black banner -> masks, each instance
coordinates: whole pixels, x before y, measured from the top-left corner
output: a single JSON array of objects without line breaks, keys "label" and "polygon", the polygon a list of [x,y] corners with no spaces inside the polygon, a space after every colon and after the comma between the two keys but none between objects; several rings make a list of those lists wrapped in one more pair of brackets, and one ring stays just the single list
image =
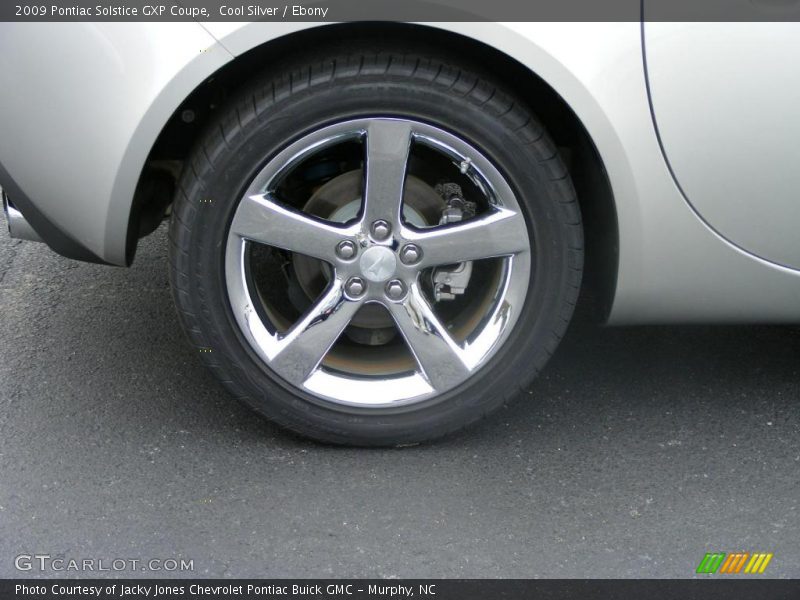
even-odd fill
[{"label": "black banner", "polygon": [[761,600],[793,600],[800,597],[800,580],[762,580],[729,578],[694,580],[361,580],[354,579],[306,580],[223,580],[149,579],[145,580],[77,579],[0,580],[0,599],[83,600],[91,598],[105,600],[196,600],[200,599],[219,600],[397,600],[411,598],[423,600],[465,600],[599,598],[606,600],[671,598],[683,600],[729,600],[739,598],[757,598]]},{"label": "black banner", "polygon": [[800,0],[455,0],[297,0],[288,2],[280,0],[4,0],[0,4],[0,21],[34,22],[83,21],[287,21],[339,22],[352,21],[412,21],[431,22],[454,21],[568,21],[640,21],[642,16],[649,21],[800,21]]}]

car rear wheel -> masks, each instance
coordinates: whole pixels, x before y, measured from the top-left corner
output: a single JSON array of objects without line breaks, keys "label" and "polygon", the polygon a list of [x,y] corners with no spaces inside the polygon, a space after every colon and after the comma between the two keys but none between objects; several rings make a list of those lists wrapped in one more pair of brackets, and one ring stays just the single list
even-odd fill
[{"label": "car rear wheel", "polygon": [[280,424],[321,441],[366,445],[388,445],[425,441],[465,427],[518,394],[544,365],[566,328],[577,296],[582,264],[582,232],[574,189],[552,141],[525,105],[493,82],[450,59],[379,50],[350,51],[309,58],[283,73],[258,79],[225,110],[194,153],[182,179],[170,228],[173,290],[184,327],[206,362],[235,395]]}]

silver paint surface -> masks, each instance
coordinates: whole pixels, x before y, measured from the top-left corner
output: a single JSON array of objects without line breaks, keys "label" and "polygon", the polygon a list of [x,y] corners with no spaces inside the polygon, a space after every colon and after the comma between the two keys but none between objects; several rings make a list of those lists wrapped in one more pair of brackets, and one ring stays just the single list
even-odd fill
[{"label": "silver paint surface", "polygon": [[[789,236],[796,209],[778,182],[771,183],[776,193],[739,198],[731,213],[722,214],[721,199],[696,193],[699,184],[688,158],[681,156],[665,112],[660,131],[689,198],[709,221],[708,225],[685,200],[664,159],[651,116],[642,55],[642,31],[639,23],[434,23],[428,26],[445,29],[493,46],[537,74],[563,98],[583,124],[602,158],[613,192],[620,232],[618,275],[610,322],[616,324],[667,322],[800,322],[800,272],[766,259],[793,264],[800,236]],[[124,246],[133,193],[147,155],[163,125],[191,91],[218,68],[256,46],[298,30],[320,25],[311,23],[260,23],[154,24],[0,24],[0,76],[10,92],[0,96],[0,161],[42,212],[103,259],[119,265],[125,262]],[[666,60],[681,61],[686,49],[676,44],[655,50],[652,68]],[[770,43],[785,44],[785,53],[791,52],[796,42],[777,35]],[[663,86],[656,75],[653,82],[657,111]],[[691,24],[674,25],[673,34],[691,30]],[[762,54],[768,59],[781,50],[773,47]],[[746,231],[750,224],[769,233]],[[794,147],[774,149],[778,152],[794,152]],[[47,177],[42,177],[42,165],[47,165]],[[739,87],[750,85],[743,77]]]}]

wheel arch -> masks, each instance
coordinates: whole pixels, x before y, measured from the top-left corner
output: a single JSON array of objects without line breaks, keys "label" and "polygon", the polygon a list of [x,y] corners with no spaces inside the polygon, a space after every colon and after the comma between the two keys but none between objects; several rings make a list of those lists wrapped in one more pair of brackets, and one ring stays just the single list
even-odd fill
[{"label": "wheel arch", "polygon": [[[398,41],[406,45],[455,54],[472,65],[488,72],[526,102],[540,118],[557,144],[570,170],[578,195],[583,219],[586,244],[584,278],[580,304],[593,320],[605,321],[610,311],[616,287],[618,263],[619,233],[613,190],[600,152],[583,119],[578,116],[565,96],[521,59],[490,44],[484,28],[470,30],[467,24],[454,23],[430,25],[389,23],[345,23],[302,28],[262,43],[249,27],[264,24],[251,24],[223,36],[211,30],[234,58],[203,79],[178,104],[162,110],[164,124],[151,146],[140,172],[128,214],[126,244],[127,262],[132,262],[138,239],[154,230],[169,207],[183,162],[219,107],[257,72],[281,63],[286,57],[314,46],[362,40]],[[565,68],[553,58],[549,68]],[[536,53],[536,58],[546,60],[546,53]],[[501,24],[489,24],[501,29]]]}]

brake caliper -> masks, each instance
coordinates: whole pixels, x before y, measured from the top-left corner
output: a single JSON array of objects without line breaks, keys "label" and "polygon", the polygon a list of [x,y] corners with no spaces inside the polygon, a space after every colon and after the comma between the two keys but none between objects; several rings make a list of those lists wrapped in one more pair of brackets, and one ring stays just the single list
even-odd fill
[{"label": "brake caliper", "polygon": [[[472,272],[472,261],[433,268],[432,278],[434,298],[436,302],[453,300],[458,296],[464,294],[470,280]],[[444,225],[462,221],[475,216],[477,204],[464,199],[461,187],[454,183],[443,183],[436,186],[435,191],[445,200],[446,206],[442,213],[439,224]]]}]

